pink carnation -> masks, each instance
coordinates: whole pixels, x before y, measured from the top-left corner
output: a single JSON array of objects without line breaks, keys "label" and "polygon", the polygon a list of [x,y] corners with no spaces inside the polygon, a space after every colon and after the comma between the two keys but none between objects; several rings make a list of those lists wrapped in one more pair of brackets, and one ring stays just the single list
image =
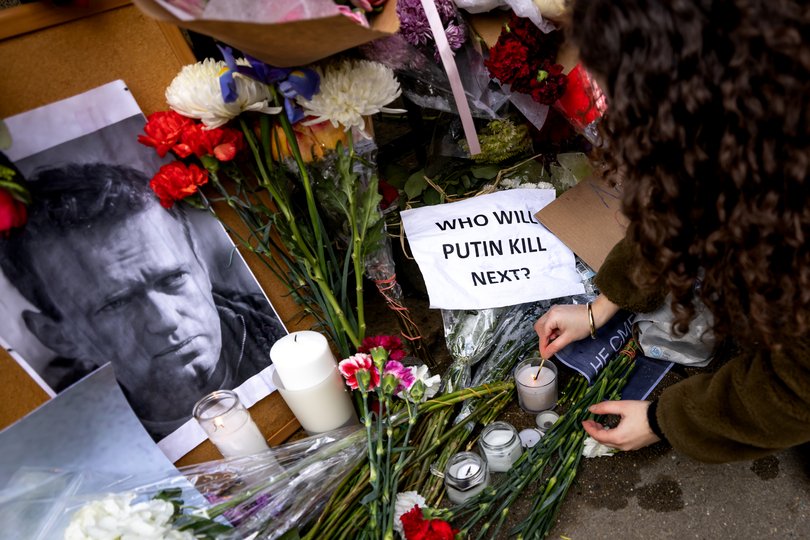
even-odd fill
[{"label": "pink carnation", "polygon": [[394,360],[391,360],[386,363],[384,370],[384,375],[392,374],[396,376],[399,381],[399,383],[394,393],[398,393],[410,388],[415,383],[415,378],[411,369],[404,366],[399,362]]},{"label": "pink carnation", "polygon": [[359,353],[341,361],[338,365],[339,370],[346,380],[346,384],[354,390],[358,389],[357,377],[357,373],[361,371],[368,371],[370,374],[370,382],[366,390],[371,391],[379,385],[380,379],[379,373],[374,365],[371,355],[364,353]]}]

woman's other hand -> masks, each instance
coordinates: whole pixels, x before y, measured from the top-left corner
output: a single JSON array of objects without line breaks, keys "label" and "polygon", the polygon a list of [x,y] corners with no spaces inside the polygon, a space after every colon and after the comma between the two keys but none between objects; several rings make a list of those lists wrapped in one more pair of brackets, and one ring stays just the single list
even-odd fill
[{"label": "woman's other hand", "polygon": [[593,405],[588,409],[592,413],[601,415],[608,414],[620,416],[621,420],[615,428],[607,429],[602,425],[593,420],[583,420],[583,427],[588,434],[601,444],[622,450],[635,450],[649,445],[661,440],[650,428],[647,417],[647,410],[651,403],[647,401],[637,401],[625,400],[623,401],[606,401]]},{"label": "woman's other hand", "polygon": [[[549,358],[567,345],[591,335],[591,325],[587,305],[554,305],[542,316],[535,323],[534,328],[539,337],[539,350],[542,358]],[[602,294],[591,305],[595,330],[600,328],[618,312],[619,307]]]}]

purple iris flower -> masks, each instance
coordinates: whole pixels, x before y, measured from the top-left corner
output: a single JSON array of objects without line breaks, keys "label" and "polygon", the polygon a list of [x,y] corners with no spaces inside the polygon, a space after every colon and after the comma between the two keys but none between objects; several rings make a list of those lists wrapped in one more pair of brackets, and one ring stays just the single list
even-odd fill
[{"label": "purple iris flower", "polygon": [[307,68],[279,68],[270,66],[248,55],[244,55],[250,66],[241,66],[237,64],[231,48],[226,46],[218,46],[229,69],[220,75],[220,84],[225,103],[232,102],[237,98],[236,86],[232,74],[236,72],[269,85],[275,85],[283,97],[286,114],[292,123],[297,123],[305,117],[303,110],[295,103],[295,98],[300,95],[309,101],[319,91],[320,79],[316,72]]}]

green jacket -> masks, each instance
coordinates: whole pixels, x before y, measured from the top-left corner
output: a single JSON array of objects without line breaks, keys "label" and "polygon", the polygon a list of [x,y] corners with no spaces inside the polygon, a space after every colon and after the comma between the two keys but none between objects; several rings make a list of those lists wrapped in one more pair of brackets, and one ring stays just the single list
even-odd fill
[{"label": "green jacket", "polygon": [[[810,441],[810,337],[785,344],[780,350],[769,350],[756,344],[739,344],[733,357],[714,359],[725,363],[715,372],[692,376],[665,389],[658,400],[654,415],[662,432],[677,451],[701,461],[715,463],[758,458],[776,451]],[[615,304],[635,312],[651,311],[663,302],[666,292],[658,289],[641,290],[630,280],[630,271],[637,262],[634,249],[624,240],[613,248],[597,274],[596,283],[600,291]]]}]

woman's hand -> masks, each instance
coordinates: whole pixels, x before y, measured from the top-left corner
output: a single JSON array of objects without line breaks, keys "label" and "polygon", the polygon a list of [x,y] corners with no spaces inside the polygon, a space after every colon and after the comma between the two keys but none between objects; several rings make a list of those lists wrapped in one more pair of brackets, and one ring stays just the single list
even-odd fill
[{"label": "woman's hand", "polygon": [[586,432],[598,442],[607,446],[623,450],[635,450],[659,441],[659,437],[655,435],[649,425],[647,417],[647,410],[651,403],[647,401],[637,401],[626,400],[622,401],[606,401],[593,405],[588,409],[592,413],[602,415],[607,414],[617,415],[621,417],[619,424],[614,428],[609,430],[594,420],[583,420],[583,426]]},{"label": "woman's hand", "polygon": [[[591,334],[590,322],[586,305],[554,305],[542,316],[535,323],[534,328],[539,337],[539,345],[541,358],[549,358],[570,343],[583,339]],[[591,305],[596,329],[599,328],[615,315],[619,308],[602,294]]]},{"label": "woman's hand", "polygon": [[542,316],[536,321],[534,328],[539,337],[539,350],[541,358],[549,358],[567,345],[590,335],[590,326],[586,305],[554,305]]}]

